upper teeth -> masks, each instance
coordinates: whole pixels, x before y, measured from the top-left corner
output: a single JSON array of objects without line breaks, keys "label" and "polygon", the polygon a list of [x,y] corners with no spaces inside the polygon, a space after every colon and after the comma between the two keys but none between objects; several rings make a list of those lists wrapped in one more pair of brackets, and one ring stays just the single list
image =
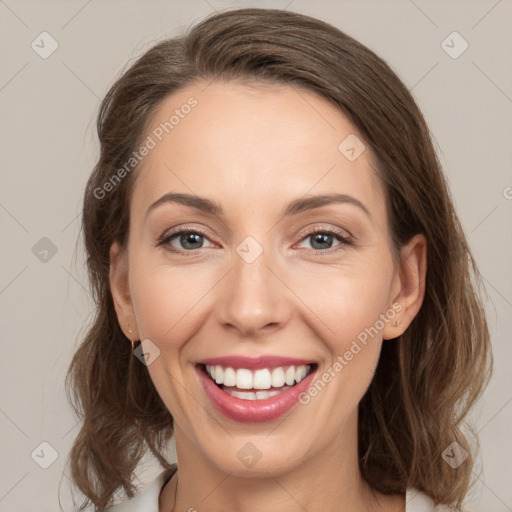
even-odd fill
[{"label": "upper teeth", "polygon": [[212,366],[206,364],[206,370],[217,384],[222,384],[229,387],[235,386],[240,389],[269,389],[272,387],[281,387],[285,384],[291,386],[301,381],[308,373],[311,366],[307,365],[283,367],[279,367],[272,369],[265,368],[252,371],[248,369],[241,368],[236,370],[230,367],[224,368],[219,365]]}]

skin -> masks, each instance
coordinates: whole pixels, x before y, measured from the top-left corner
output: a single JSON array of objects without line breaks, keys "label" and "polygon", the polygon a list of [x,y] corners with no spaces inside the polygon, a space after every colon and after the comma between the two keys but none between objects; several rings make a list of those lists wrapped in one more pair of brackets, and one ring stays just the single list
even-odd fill
[{"label": "skin", "polygon": [[[149,124],[155,128],[193,95],[199,103],[144,159],[139,169],[130,204],[130,234],[125,252],[115,244],[111,247],[111,286],[119,322],[129,339],[151,340],[161,353],[147,368],[158,392],[174,418],[179,477],[173,477],[160,494],[159,511],[207,510],[309,512],[331,510],[370,511],[404,511],[404,495],[385,496],[373,491],[360,477],[357,454],[358,405],[373,377],[383,341],[403,334],[422,305],[426,268],[426,240],[419,234],[400,250],[401,264],[394,267],[383,188],[371,165],[372,157],[369,147],[354,161],[350,161],[337,149],[343,138],[359,132],[339,110],[315,93],[286,86],[214,82],[208,85],[198,83],[164,99]],[[397,303],[402,306],[397,327],[390,320],[308,405],[296,404],[287,415],[267,423],[240,423],[224,417],[213,408],[193,368],[203,358],[227,355],[284,355],[318,361],[321,376],[362,332]],[[352,204],[334,204],[282,218],[283,207],[296,198],[335,192],[349,195],[364,203],[372,218]],[[145,216],[150,205],[169,191],[205,196],[221,204],[225,214],[220,218],[176,203],[162,204]],[[176,237],[166,245],[192,254],[178,255],[157,244],[158,237],[178,226],[207,233],[191,250]],[[264,252],[250,265],[235,250],[248,235],[257,240]],[[315,227],[336,229],[354,238],[349,246],[334,237],[319,245],[309,233]],[[254,443],[263,457],[249,469],[236,455],[247,442]]]}]

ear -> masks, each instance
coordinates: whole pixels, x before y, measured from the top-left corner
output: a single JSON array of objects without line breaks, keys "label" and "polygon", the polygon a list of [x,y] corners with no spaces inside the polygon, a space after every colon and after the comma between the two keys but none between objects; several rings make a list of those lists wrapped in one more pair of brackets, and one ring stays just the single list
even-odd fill
[{"label": "ear", "polygon": [[110,287],[119,324],[126,337],[132,341],[135,341],[140,339],[137,327],[132,300],[131,299],[128,280],[128,263],[125,251],[121,251],[119,245],[115,242],[110,249],[110,269],[109,273]]},{"label": "ear", "polygon": [[427,245],[425,237],[421,234],[416,234],[400,251],[400,264],[394,277],[392,289],[390,308],[391,307],[396,313],[392,320],[388,321],[382,331],[383,339],[393,339],[404,333],[420,309],[423,302],[425,291],[425,283],[427,267]]}]

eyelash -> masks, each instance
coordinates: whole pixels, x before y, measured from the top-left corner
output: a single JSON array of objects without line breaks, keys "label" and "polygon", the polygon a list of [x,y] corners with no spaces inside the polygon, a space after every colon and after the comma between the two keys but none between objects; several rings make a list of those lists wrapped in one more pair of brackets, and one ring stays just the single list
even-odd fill
[{"label": "eyelash", "polygon": [[[175,248],[170,245],[171,241],[178,236],[184,234],[199,234],[206,238],[209,238],[205,232],[197,228],[184,228],[170,233],[166,233],[159,238],[157,242],[157,247],[164,246],[165,249],[176,254],[186,256],[192,256],[202,249],[188,250],[180,250]],[[353,239],[349,236],[345,236],[344,233],[338,230],[331,228],[317,227],[303,234],[300,240],[301,242],[313,236],[318,233],[333,235],[340,243],[339,245],[325,250],[312,249],[315,254],[328,254],[337,251],[343,246],[353,245]]]}]

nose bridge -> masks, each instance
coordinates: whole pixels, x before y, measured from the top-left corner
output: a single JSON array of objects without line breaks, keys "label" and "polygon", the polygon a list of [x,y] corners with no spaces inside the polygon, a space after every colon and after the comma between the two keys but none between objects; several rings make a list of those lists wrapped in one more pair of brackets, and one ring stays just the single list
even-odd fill
[{"label": "nose bridge", "polygon": [[286,288],[279,280],[270,269],[276,265],[270,248],[265,248],[252,237],[246,237],[233,253],[233,260],[232,269],[223,289],[220,306],[218,310],[218,319],[224,325],[230,325],[234,327],[243,335],[257,335],[259,330],[272,326],[277,329],[286,321],[289,308],[285,292]]}]

